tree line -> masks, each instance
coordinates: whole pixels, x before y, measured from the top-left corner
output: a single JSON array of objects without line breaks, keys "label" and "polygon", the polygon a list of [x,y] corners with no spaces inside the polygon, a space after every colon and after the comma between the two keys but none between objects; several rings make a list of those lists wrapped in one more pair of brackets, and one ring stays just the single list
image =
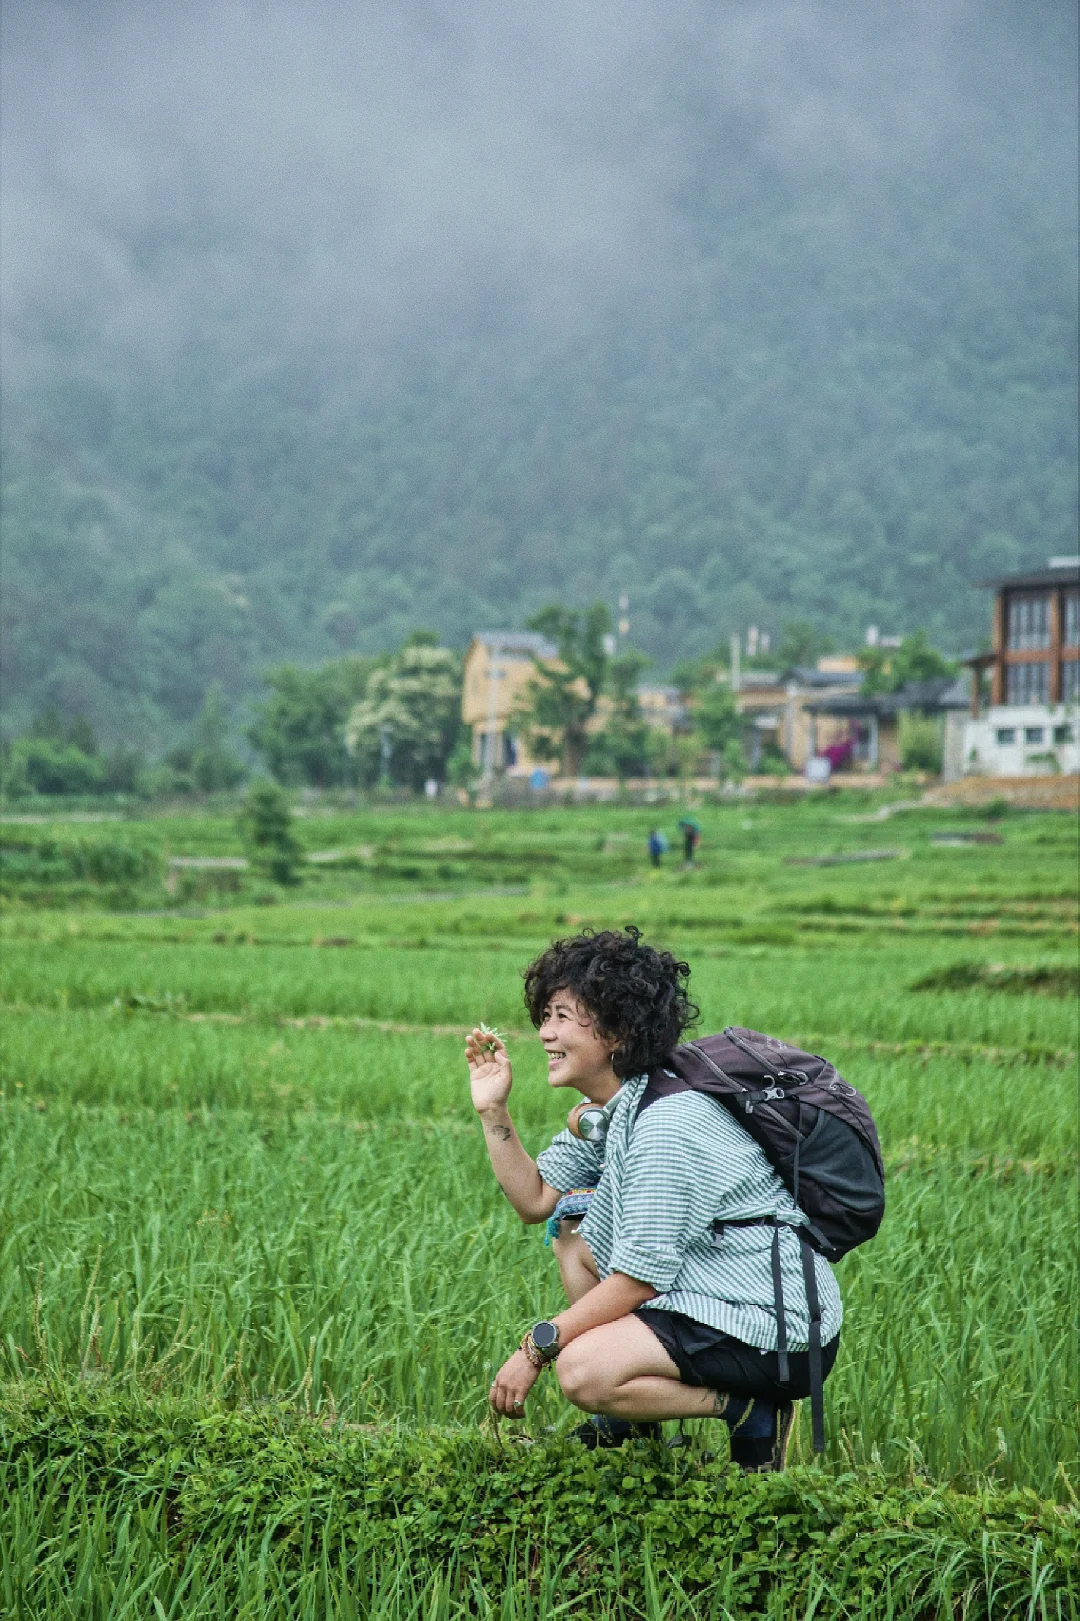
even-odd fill
[{"label": "tree line", "polygon": [[[311,668],[285,663],[265,672],[262,696],[237,745],[221,686],[212,682],[187,737],[154,762],[127,745],[103,752],[85,716],[63,717],[54,707],[44,710],[24,733],[0,747],[3,791],[7,797],[122,794],[157,799],[228,792],[261,772],[285,788],[422,790],[429,781],[468,788],[478,776],[470,734],[461,721],[463,658],[429,631],[414,631],[393,654],[333,658]],[[637,647],[616,652],[611,615],[603,602],[579,610],[551,603],[526,622],[554,643],[556,657],[539,659],[510,725],[525,739],[532,757],[552,762],[562,774],[625,778],[682,774],[708,754],[714,775],[738,777],[746,770],[745,726],[731,682],[726,646],[677,665],[670,678],[684,702],[684,716],[672,735],[648,723],[637,690],[650,661]],[[910,682],[953,672],[954,667],[918,630],[894,648],[866,648],[859,654],[865,693],[895,692]],[[832,647],[830,639],[808,620],[787,623],[774,650],[750,656],[747,667],[781,671],[811,662]],[[784,771],[788,762],[767,749],[762,769]]]}]

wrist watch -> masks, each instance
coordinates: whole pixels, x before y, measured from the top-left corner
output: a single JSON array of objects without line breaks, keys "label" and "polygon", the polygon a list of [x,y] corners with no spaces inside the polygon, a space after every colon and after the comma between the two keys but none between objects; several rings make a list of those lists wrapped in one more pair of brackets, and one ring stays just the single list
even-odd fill
[{"label": "wrist watch", "polygon": [[552,1363],[560,1353],[559,1330],[556,1324],[548,1319],[535,1324],[531,1331],[532,1342],[543,1362]]}]

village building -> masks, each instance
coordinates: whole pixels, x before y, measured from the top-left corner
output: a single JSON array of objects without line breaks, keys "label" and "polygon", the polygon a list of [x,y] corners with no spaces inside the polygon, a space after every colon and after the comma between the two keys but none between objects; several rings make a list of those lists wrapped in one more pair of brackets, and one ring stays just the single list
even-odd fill
[{"label": "village building", "polygon": [[637,686],[636,693],[642,718],[649,727],[664,734],[670,738],[689,730],[691,722],[689,712],[680,689],[674,686],[642,683]]},{"label": "village building", "polygon": [[540,633],[487,631],[475,633],[465,654],[463,677],[462,722],[471,728],[474,764],[487,776],[495,774],[527,775],[540,763],[530,759],[516,714],[526,701],[526,689],[536,670],[536,660],[557,659],[558,649]]},{"label": "village building", "polygon": [[[518,716],[527,699],[527,686],[536,672],[536,661],[558,660],[558,649],[539,632],[481,632],[474,634],[464,659],[462,710],[463,723],[471,728],[474,764],[486,775],[528,776],[539,766],[550,771],[552,762],[540,762],[532,758]],[[671,738],[689,729],[689,715],[680,690],[676,686],[642,683],[635,689],[644,721],[653,729]],[[611,698],[602,694],[587,729],[591,732],[600,731],[614,710]]]},{"label": "village building", "polygon": [[873,694],[855,692],[816,698],[807,704],[814,754],[828,758],[834,770],[896,771],[903,768],[903,715],[919,715],[936,720],[943,760],[956,763],[962,751],[963,723],[970,705],[968,677],[946,676],[907,683],[896,692]]},{"label": "village building", "polygon": [[[1080,750],[1077,739],[1080,698],[1080,557],[1051,557],[1046,567],[982,583],[994,590],[992,650],[964,661],[973,669],[971,713],[964,727],[963,770],[990,776],[1019,776],[1053,772],[1076,773],[1080,768]],[[982,710],[981,688],[988,686],[988,706]]]},{"label": "village building", "polygon": [[846,697],[858,688],[863,678],[854,655],[837,654],[821,658],[815,666],[794,666],[783,672],[747,670],[739,675],[735,703],[747,721],[746,751],[750,770],[756,773],[771,756],[782,755],[793,769],[802,771],[811,755],[848,735],[847,721],[816,720],[811,707],[816,699]]}]

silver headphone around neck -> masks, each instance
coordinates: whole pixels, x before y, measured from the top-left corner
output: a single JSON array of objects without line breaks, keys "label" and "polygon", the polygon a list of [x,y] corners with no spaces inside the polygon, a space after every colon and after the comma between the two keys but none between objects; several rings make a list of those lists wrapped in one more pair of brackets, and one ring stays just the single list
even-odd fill
[{"label": "silver headphone around neck", "polygon": [[606,1138],[613,1113],[624,1088],[622,1085],[605,1106],[593,1105],[580,1111],[577,1118],[577,1136],[591,1144],[601,1144]]}]

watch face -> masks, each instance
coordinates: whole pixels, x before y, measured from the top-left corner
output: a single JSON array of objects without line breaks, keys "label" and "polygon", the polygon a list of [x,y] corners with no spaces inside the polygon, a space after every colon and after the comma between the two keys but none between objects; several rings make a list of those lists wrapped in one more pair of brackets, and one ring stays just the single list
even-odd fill
[{"label": "watch face", "polygon": [[558,1342],[559,1335],[556,1325],[549,1321],[543,1321],[535,1325],[532,1332],[533,1341],[539,1351],[543,1352]]}]

